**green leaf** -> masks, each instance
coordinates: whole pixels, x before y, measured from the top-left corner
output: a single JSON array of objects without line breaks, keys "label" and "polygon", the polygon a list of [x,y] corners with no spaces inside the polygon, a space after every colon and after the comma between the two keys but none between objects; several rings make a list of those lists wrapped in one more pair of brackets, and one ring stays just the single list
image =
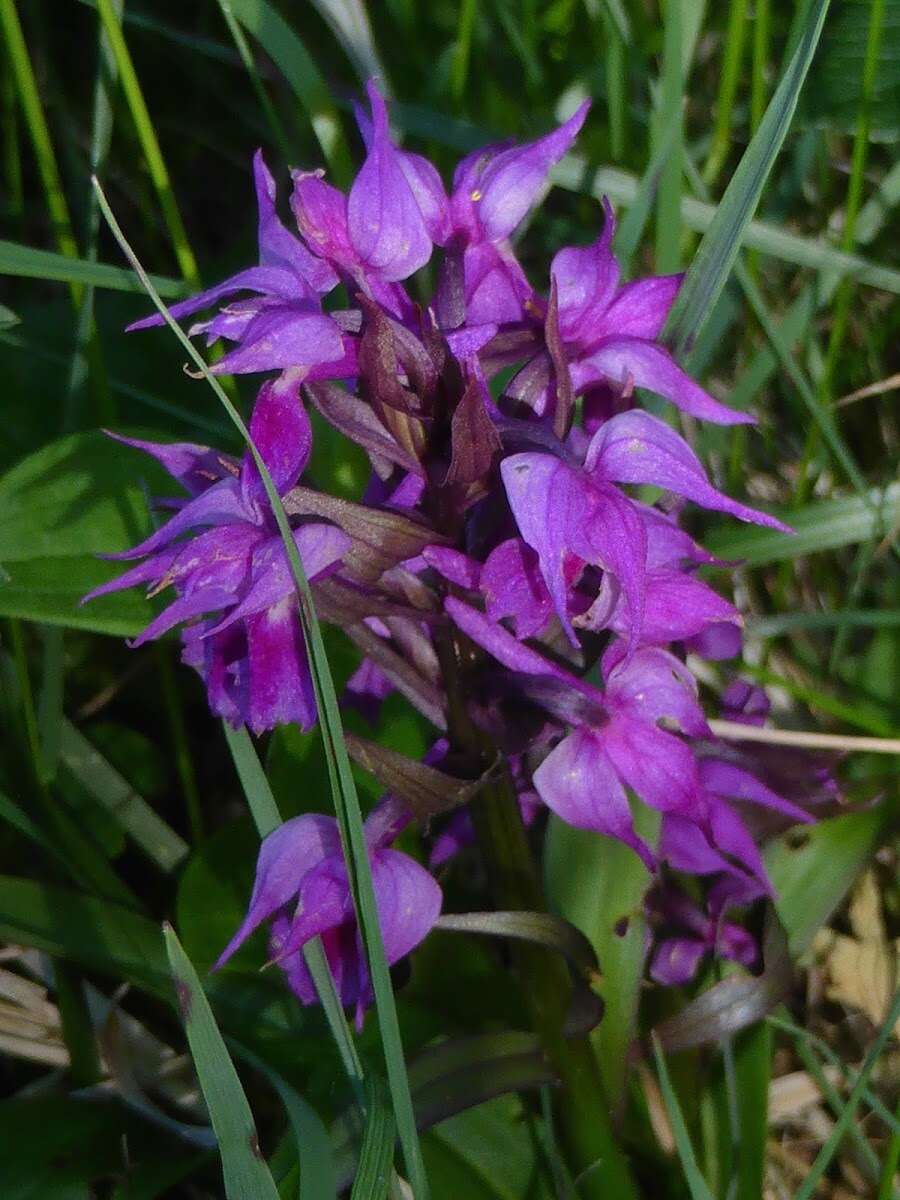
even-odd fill
[{"label": "green leaf", "polygon": [[896,813],[896,803],[886,802],[875,808],[824,821],[803,831],[804,842],[798,847],[780,838],[769,846],[765,855],[767,871],[775,889],[778,914],[788,933],[791,955],[796,957],[808,947],[815,933],[838,907],[864,865],[879,847]]},{"label": "green leaf", "polygon": [[900,516],[900,484],[894,483],[883,491],[873,490],[869,494],[870,505],[857,495],[816,502],[797,510],[782,510],[778,513],[795,531],[792,536],[759,527],[732,527],[712,531],[704,540],[712,553],[728,559],[741,559],[747,566],[758,566],[778,561],[793,560],[802,555],[817,553],[869,541],[876,536],[880,528],[891,529]]},{"label": "green leaf", "polygon": [[[220,955],[244,917],[254,877],[254,860],[248,849],[253,847],[254,835],[248,818],[244,817],[216,831],[191,856],[181,875],[176,902],[177,923],[183,947],[200,973],[205,974]],[[243,972],[262,968],[267,957],[264,939],[260,936],[242,949],[236,963]]]},{"label": "green leaf", "polygon": [[[70,257],[49,251],[0,239],[0,274],[86,285],[131,293],[142,292],[142,288],[131,272],[124,268]],[[169,299],[177,299],[185,296],[185,285],[179,280],[153,275],[154,284],[161,295]]]},{"label": "green leaf", "polygon": [[665,334],[677,359],[689,352],[728,278],[746,228],[754,213],[769,174],[789,129],[799,96],[813,57],[830,0],[814,0],[808,12],[800,41],[759,126],[741,160],[716,211],[716,215],[693,260],[666,324]]},{"label": "green leaf", "polygon": [[190,1048],[219,1148],[223,1171],[226,1197],[230,1200],[278,1200],[278,1193],[259,1146],[255,1123],[238,1076],[217,1026],[196,972],[171,927],[166,924],[164,932],[167,953]]},{"label": "green leaf", "polygon": [[366,1122],[356,1174],[349,1200],[385,1200],[391,1180],[395,1132],[395,1125],[386,1090],[373,1074],[366,1077]]},{"label": "green leaf", "polygon": [[[623,1099],[629,1048],[635,1036],[641,981],[644,969],[646,924],[643,914],[643,898],[651,878],[635,852],[621,843],[584,830],[576,830],[551,815],[545,842],[545,882],[550,905],[587,936],[597,955],[604,979],[600,989],[605,1005],[604,1018],[590,1036],[600,1061],[604,1084],[614,1111]],[[642,806],[636,815],[638,821],[654,819]],[[642,836],[653,838],[651,829],[642,829]]]},{"label": "green leaf", "polygon": [[87,592],[119,572],[106,563],[92,558],[54,557],[7,563],[0,578],[0,616],[14,617],[119,637],[132,638],[153,619],[154,608],[144,596],[133,590],[102,597],[82,607],[79,602]]},{"label": "green leaf", "polygon": [[0,304],[0,330],[6,330],[20,323],[21,319],[18,315],[5,305]]}]

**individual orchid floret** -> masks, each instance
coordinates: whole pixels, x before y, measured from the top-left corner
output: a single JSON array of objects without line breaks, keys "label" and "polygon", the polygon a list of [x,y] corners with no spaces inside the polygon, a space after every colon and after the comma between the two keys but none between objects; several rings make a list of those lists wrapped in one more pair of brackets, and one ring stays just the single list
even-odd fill
[{"label": "individual orchid floret", "polygon": [[[265,838],[260,849],[254,885],[246,917],[218,959],[214,969],[221,968],[260,925],[270,922],[270,955],[284,971],[292,989],[304,1006],[317,1002],[317,994],[301,950],[313,938],[320,937],[343,1006],[355,1009],[357,1027],[361,1027],[365,1011],[374,998],[364,949],[357,922],[337,824],[333,817],[317,814],[305,814],[285,822]],[[390,966],[411,952],[427,935],[440,914],[443,893],[429,872],[404,853],[388,848],[399,830],[396,815],[391,802],[371,814],[364,825],[377,911],[387,960]]]},{"label": "individual orchid floret", "polygon": [[664,986],[676,986],[688,983],[695,975],[703,959],[710,953],[751,968],[758,961],[759,953],[755,937],[741,926],[708,913],[672,884],[653,888],[647,899],[647,907],[651,915],[660,925],[650,963],[650,977]]},{"label": "individual orchid floret", "polygon": [[[146,443],[133,443],[152,452],[193,494],[164,525],[138,546],[110,558],[142,561],[122,576],[91,591],[83,601],[139,584],[147,585],[151,596],[172,585],[178,596],[132,643],[136,648],[183,623],[184,661],[196,668],[206,682],[212,711],[237,725],[245,722],[255,733],[292,720],[309,729],[317,714],[287,556],[255,464],[248,451],[240,466],[221,455],[217,469],[208,470],[215,453],[203,447],[152,447]],[[312,441],[309,419],[298,397],[298,381],[282,377],[262,385],[249,430],[280,494],[294,486],[308,459]],[[292,533],[307,577],[313,582],[336,570],[351,541],[335,526],[319,522],[302,525]]]},{"label": "individual orchid floret", "polygon": [[[313,254],[283,226],[275,211],[275,183],[263,160],[260,150],[254,157],[254,174],[259,215],[259,265],[239,272],[226,281],[170,308],[173,317],[183,318],[240,293],[256,293],[252,298],[228,303],[215,317],[191,327],[191,334],[205,333],[209,342],[222,338],[238,344],[210,368],[215,374],[246,373],[287,368],[301,369],[313,378],[328,363],[327,377],[341,377],[354,374],[351,366],[344,364],[345,348],[342,331],[333,319],[321,312],[321,296],[337,285],[339,278],[328,263]],[[129,325],[130,331],[163,325],[163,316],[156,314]]]}]

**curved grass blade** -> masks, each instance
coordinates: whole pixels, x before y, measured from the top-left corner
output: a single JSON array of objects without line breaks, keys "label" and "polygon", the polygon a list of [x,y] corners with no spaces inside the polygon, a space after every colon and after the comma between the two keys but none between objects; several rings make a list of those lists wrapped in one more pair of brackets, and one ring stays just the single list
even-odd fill
[{"label": "curved grass blade", "polygon": [[740,162],[719,205],[713,222],[702,242],[687,274],[666,327],[665,334],[675,356],[680,358],[689,352],[727,279],[739,248],[744,231],[756,208],[763,188],[788,131],[821,31],[830,0],[815,0],[807,14],[802,36],[762,121]]},{"label": "curved grass blade", "polygon": [[163,930],[168,958],[188,1041],[219,1148],[227,1200],[278,1200],[278,1191],[260,1151],[254,1119],[239,1079],[196,973],[171,926],[165,924]]},{"label": "curved grass blade", "polygon": [[428,1189],[416,1128],[395,1002],[377,912],[370,865],[358,796],[342,729],[337,697],[313,600],[280,496],[242,418],[196,349],[158,296],[114,217],[99,182],[94,180],[100,206],[114,236],[161,314],[214,391],[248,446],[261,478],[284,545],[298,597],[299,611],[308,653],[338,823],[359,926],[366,951],[394,1110],[407,1170],[416,1200],[426,1200]]},{"label": "curved grass blade", "polygon": [[229,6],[234,16],[256,39],[279,68],[306,111],[326,162],[338,186],[345,186],[352,177],[350,158],[338,116],[325,80],[302,41],[277,10],[265,0],[229,0]]}]

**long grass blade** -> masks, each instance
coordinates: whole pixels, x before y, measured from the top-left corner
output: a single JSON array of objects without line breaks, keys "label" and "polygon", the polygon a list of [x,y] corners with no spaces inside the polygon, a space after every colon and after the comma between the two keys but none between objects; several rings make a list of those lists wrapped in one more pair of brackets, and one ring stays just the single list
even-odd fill
[{"label": "long grass blade", "polygon": [[395,1134],[395,1125],[387,1097],[373,1075],[367,1078],[367,1117],[356,1174],[349,1200],[385,1200],[391,1180],[391,1167]]},{"label": "long grass blade", "polygon": [[[143,288],[130,271],[119,267],[66,256],[39,248],[0,239],[0,274],[68,283],[92,285],[101,288],[133,293],[143,292]],[[178,299],[186,293],[182,281],[154,275],[149,277],[159,294],[168,299]]]},{"label": "long grass blade", "polygon": [[[683,131],[680,119],[672,130],[669,140],[669,148],[661,166],[656,208],[656,240],[655,267],[660,274],[676,273],[680,264],[680,200],[682,187],[683,155]],[[653,124],[652,150],[657,152],[663,127],[672,113],[681,114],[683,110],[684,80],[682,65],[682,18],[683,0],[668,0],[665,9],[663,52],[661,78]]]},{"label": "long grass blade", "polygon": [[154,289],[115,219],[99,184],[95,182],[101,209],[117,241],[144,284],[148,294],[195,364],[210,384],[248,446],[261,477],[284,544],[298,596],[300,614],[307,647],[339,827],[359,925],[366,949],[395,1115],[407,1170],[417,1200],[424,1200],[428,1193],[406,1070],[398,1019],[378,916],[358,797],[343,734],[336,693],[311,593],[282,502],[243,419]]},{"label": "long grass blade", "polygon": [[802,37],[761,123],[733,176],[687,274],[666,327],[665,334],[676,356],[680,358],[690,351],[729,275],[746,226],[752,217],[769,174],[786,136],[817,45],[830,0],[815,0],[806,19]]},{"label": "long grass blade", "polygon": [[197,975],[171,926],[165,924],[164,931],[166,949],[185,1030],[219,1148],[227,1200],[278,1200],[278,1191],[260,1151],[255,1123],[242,1086]]},{"label": "long grass blade", "polygon": [[692,1200],[713,1200],[712,1194],[699,1168],[683,1113],[669,1075],[668,1068],[658,1038],[653,1035],[653,1048],[661,1090],[680,1161]]}]

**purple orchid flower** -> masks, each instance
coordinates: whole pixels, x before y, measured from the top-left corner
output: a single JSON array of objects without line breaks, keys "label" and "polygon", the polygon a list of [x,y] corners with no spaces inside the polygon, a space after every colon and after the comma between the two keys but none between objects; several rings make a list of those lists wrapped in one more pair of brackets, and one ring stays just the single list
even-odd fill
[{"label": "purple orchid flower", "polygon": [[720,914],[708,914],[679,889],[670,884],[652,890],[647,899],[647,908],[669,933],[657,939],[650,965],[650,976],[664,986],[684,985],[694,977],[704,957],[711,953],[751,968],[758,961],[759,953],[754,936],[737,923],[725,921]]},{"label": "purple orchid flower", "polygon": [[[301,950],[314,937],[320,936],[343,1006],[355,1008],[357,1028],[361,1028],[365,1010],[372,1002],[373,992],[335,819],[321,814],[305,814],[285,822],[265,838],[260,849],[254,885],[246,917],[212,968],[220,969],[263,922],[271,922],[270,954],[286,974],[290,986],[304,1006],[317,1002],[315,989]],[[378,914],[387,960],[390,966],[411,952],[426,936],[441,913],[442,891],[429,872],[407,855],[388,847],[399,831],[397,806],[390,802],[371,813],[364,826]]]},{"label": "purple orchid flower", "polygon": [[[205,333],[210,343],[221,337],[239,344],[210,368],[217,374],[247,373],[288,368],[302,370],[307,377],[343,378],[355,374],[340,326],[321,310],[321,297],[337,285],[339,279],[328,263],[313,254],[283,226],[275,211],[276,185],[263,160],[261,150],[256,152],[253,163],[258,211],[259,266],[242,270],[227,280],[169,308],[175,318],[185,317],[241,293],[256,293],[255,298],[229,302],[215,317],[191,327],[190,334]],[[157,313],[129,325],[130,332],[164,324],[163,318]]]},{"label": "purple orchid flower", "polygon": [[[158,531],[134,548],[108,557],[120,560],[144,559],[123,575],[91,591],[82,602],[138,584],[148,585],[151,596],[172,584],[178,596],[132,643],[135,648],[183,623],[184,661],[197,669],[206,682],[212,711],[237,725],[244,722],[256,733],[293,720],[308,729],[316,720],[315,702],[289,566],[256,466],[248,451],[240,466],[206,448],[183,444],[167,446],[119,439],[151,453],[193,494]],[[291,488],[304,468],[311,449],[311,426],[298,395],[298,380],[283,376],[262,385],[249,429],[281,495]],[[351,542],[345,533],[331,524],[309,523],[294,530],[294,539],[309,580],[317,580],[337,569]]]}]

